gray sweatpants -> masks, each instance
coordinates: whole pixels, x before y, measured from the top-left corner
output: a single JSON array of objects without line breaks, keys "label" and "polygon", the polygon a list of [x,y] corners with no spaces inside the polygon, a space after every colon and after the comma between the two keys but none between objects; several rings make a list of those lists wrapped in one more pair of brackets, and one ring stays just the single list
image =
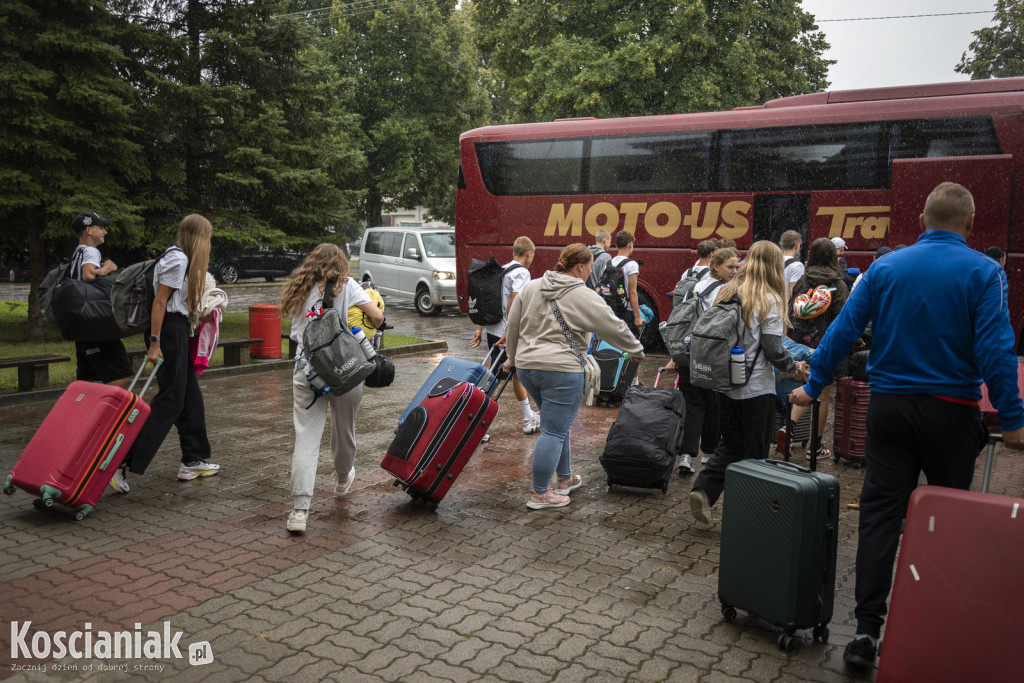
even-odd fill
[{"label": "gray sweatpants", "polygon": [[344,481],[353,465],[356,448],[354,424],[364,388],[363,383],[341,396],[328,395],[318,399],[312,407],[306,408],[313,400],[314,395],[302,371],[297,368],[293,371],[293,420],[295,432],[295,443],[292,462],[291,486],[295,509],[308,510],[311,504],[320,452],[320,447],[329,407],[331,415],[331,448],[334,466],[339,481]]}]

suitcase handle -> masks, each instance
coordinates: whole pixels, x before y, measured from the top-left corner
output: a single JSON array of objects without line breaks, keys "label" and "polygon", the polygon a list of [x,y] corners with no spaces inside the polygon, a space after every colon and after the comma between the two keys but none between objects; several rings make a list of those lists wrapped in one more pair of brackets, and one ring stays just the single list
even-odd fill
[{"label": "suitcase handle", "polygon": [[766,459],[765,462],[769,464],[780,468],[787,469],[802,473],[810,473],[814,470],[791,462],[780,460]]},{"label": "suitcase handle", "polygon": [[[159,357],[151,373],[138,395],[141,398],[146,392],[156,375],[157,371],[163,362],[163,358]],[[147,364],[144,360],[132,381],[127,388],[127,391],[131,392],[137,382],[140,378]]]},{"label": "suitcase handle", "polygon": [[1003,442],[1003,437],[1000,432],[999,434],[989,434],[986,452],[986,460],[983,473],[981,488],[981,492],[986,493],[988,492],[990,481],[994,457],[994,452],[995,442]]}]

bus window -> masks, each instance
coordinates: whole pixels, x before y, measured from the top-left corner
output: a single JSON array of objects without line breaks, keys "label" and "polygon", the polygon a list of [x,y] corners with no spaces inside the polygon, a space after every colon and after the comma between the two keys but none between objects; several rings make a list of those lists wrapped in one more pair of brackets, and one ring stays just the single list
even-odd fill
[{"label": "bus window", "polygon": [[721,135],[719,174],[720,191],[772,191],[862,189],[883,187],[879,171],[879,147],[880,125],[876,123],[781,127],[725,130]]},{"label": "bus window", "polygon": [[490,193],[498,196],[556,194],[575,194],[580,193],[583,139],[570,140],[551,140],[481,143],[475,146],[484,184]]},{"label": "bus window", "polygon": [[709,187],[708,163],[712,136],[710,131],[697,131],[643,136],[622,136],[592,139],[589,161],[588,192],[593,193],[640,193],[661,192],[674,193],[707,191]]},{"label": "bus window", "polygon": [[986,116],[893,121],[890,137],[890,163],[894,159],[988,155],[1000,154],[1001,150],[990,117]]}]

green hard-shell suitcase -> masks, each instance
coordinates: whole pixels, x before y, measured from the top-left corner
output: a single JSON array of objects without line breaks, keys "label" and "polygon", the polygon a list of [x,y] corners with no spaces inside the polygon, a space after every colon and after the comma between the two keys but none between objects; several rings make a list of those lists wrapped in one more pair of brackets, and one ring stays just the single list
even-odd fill
[{"label": "green hard-shell suitcase", "polygon": [[725,476],[718,593],[724,617],[731,622],[739,608],[784,629],[779,641],[780,650],[793,651],[796,645],[794,634],[797,629],[813,628],[813,639],[826,642],[829,634],[827,626],[832,617],[836,569],[839,487],[836,478],[786,462],[771,460],[744,460],[728,466]]}]

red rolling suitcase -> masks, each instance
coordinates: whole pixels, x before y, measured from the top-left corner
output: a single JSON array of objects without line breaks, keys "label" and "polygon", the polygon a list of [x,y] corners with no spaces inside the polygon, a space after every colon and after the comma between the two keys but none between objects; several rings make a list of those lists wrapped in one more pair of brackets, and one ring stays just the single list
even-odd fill
[{"label": "red rolling suitcase", "polygon": [[37,507],[51,507],[55,501],[75,508],[74,519],[80,521],[91,512],[150,414],[150,408],[141,398],[157,373],[155,368],[138,395],[131,391],[146,367],[144,362],[128,389],[109,385],[80,381],[71,383],[49,413],[8,475],[4,491],[10,496],[18,487],[37,497],[34,503]]},{"label": "red rolling suitcase", "polygon": [[469,460],[498,412],[498,398],[512,376],[508,375],[500,385],[497,397],[489,395],[499,383],[498,377],[494,376],[486,392],[471,383],[448,377],[441,378],[430,390],[420,404],[413,409],[399,427],[396,435],[381,463],[381,467],[396,477],[395,486],[400,485],[415,500],[429,501],[435,504],[442,500]]},{"label": "red rolling suitcase", "polygon": [[1020,569],[1024,564],[1024,499],[924,485],[914,491],[910,499],[876,680],[880,683],[908,682],[1019,681],[1024,673],[1024,656],[1019,629],[1020,614],[1024,613],[1024,592],[1020,585]]},{"label": "red rolling suitcase", "polygon": [[836,382],[835,395],[833,457],[836,463],[843,459],[862,465],[866,459],[865,445],[867,429],[866,421],[870,391],[870,384],[844,376]]}]

